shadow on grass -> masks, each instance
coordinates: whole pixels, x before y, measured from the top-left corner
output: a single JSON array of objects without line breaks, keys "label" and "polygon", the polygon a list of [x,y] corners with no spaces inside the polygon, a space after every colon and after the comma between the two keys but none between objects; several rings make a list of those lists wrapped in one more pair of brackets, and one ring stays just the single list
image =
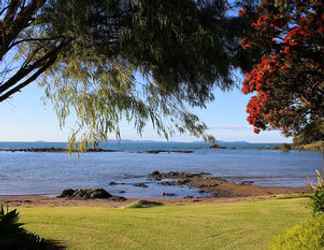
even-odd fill
[{"label": "shadow on grass", "polygon": [[62,242],[53,240],[49,240],[43,239],[36,235],[31,233],[25,232],[18,235],[13,236],[15,237],[10,237],[10,236],[5,238],[1,237],[0,240],[0,249],[3,250],[65,250],[66,248],[64,244]]},{"label": "shadow on grass", "polygon": [[46,240],[35,234],[27,231],[22,227],[24,224],[19,222],[19,212],[15,209],[10,211],[8,207],[5,209],[3,205],[0,205],[0,250],[62,250],[67,248],[61,242],[52,240]]}]

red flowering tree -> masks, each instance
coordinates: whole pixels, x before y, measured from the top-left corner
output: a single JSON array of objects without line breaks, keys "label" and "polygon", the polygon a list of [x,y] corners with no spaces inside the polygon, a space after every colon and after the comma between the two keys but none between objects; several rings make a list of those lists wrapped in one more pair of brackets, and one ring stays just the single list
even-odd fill
[{"label": "red flowering tree", "polygon": [[[323,128],[324,106],[324,5],[322,0],[296,1],[277,1],[261,1],[260,5],[254,10],[241,8],[240,15],[250,20],[250,30],[241,39],[241,46],[253,63],[243,67],[244,77],[242,88],[243,94],[252,94],[247,106],[248,122],[254,126],[254,130],[258,133],[262,130],[274,128],[280,129],[287,135],[295,136],[316,124]],[[324,131],[316,134],[316,140],[323,140]]]}]

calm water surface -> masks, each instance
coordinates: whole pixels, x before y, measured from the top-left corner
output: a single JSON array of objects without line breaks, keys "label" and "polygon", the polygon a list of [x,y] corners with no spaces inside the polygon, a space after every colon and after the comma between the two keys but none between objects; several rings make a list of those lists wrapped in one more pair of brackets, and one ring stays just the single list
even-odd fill
[{"label": "calm water surface", "polygon": [[[269,186],[302,186],[311,182],[314,178],[314,170],[323,168],[322,154],[315,152],[301,152],[293,151],[286,153],[277,151],[244,149],[244,150],[215,150],[199,149],[190,154],[176,153],[165,153],[155,154],[128,152],[96,153],[89,153],[78,155],[70,155],[63,153],[20,153],[0,152],[0,195],[29,194],[56,194],[66,188],[102,187],[114,194],[121,194],[127,197],[144,197],[161,196],[162,192],[171,192],[179,196],[198,195],[198,190],[182,187],[168,187],[153,183],[145,177],[153,170],[168,171],[208,172],[216,176],[225,177],[234,181],[251,180],[260,185]],[[133,183],[145,182],[150,188],[133,187]],[[109,186],[111,181],[124,183],[124,185]]]}]

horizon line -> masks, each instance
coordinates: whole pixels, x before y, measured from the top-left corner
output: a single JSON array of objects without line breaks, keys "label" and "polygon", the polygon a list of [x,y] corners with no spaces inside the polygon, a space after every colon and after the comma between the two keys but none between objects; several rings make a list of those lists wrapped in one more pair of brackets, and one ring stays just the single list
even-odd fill
[{"label": "horizon line", "polygon": [[[118,141],[122,142],[123,141],[142,142],[146,142],[167,143],[204,143],[209,144],[203,140],[184,141],[176,140],[164,140],[144,139],[109,139],[105,142],[100,142],[103,143],[109,143],[109,141],[113,141],[118,142]],[[68,141],[42,140],[1,140],[0,143],[68,143]],[[242,142],[240,143],[260,144],[277,144],[288,143],[286,142],[279,142],[281,141],[273,142],[266,141],[262,142],[251,141],[245,140],[217,140],[216,138],[216,143],[218,142],[231,143],[237,143]]]}]

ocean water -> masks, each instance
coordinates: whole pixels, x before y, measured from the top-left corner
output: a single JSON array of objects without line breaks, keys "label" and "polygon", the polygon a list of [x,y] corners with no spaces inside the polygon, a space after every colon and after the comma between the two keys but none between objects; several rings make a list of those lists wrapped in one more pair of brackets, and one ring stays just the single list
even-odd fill
[{"label": "ocean water", "polygon": [[[171,144],[165,143],[160,144],[151,142],[143,143],[125,142],[104,146],[121,152],[72,154],[60,153],[50,153],[0,152],[0,195],[37,194],[57,194],[66,188],[72,188],[101,187],[116,195],[122,195],[126,197],[160,197],[163,192],[174,193],[178,197],[190,195],[195,196],[200,195],[198,190],[185,187],[163,186],[153,182],[146,177],[153,170],[168,171],[208,172],[213,175],[223,177],[238,182],[247,180],[254,181],[257,185],[270,186],[303,186],[314,181],[315,169],[324,170],[322,153],[306,151],[297,151],[283,152],[271,150],[261,150],[256,146],[241,147],[237,145],[232,149],[211,150],[203,143],[175,143]],[[0,148],[10,148],[64,146],[64,144],[32,143],[0,143]],[[148,150],[193,150],[193,153],[167,153],[151,154],[142,152]],[[134,183],[145,182],[150,188],[135,187]],[[110,182],[122,183],[122,185],[110,185]]]}]

